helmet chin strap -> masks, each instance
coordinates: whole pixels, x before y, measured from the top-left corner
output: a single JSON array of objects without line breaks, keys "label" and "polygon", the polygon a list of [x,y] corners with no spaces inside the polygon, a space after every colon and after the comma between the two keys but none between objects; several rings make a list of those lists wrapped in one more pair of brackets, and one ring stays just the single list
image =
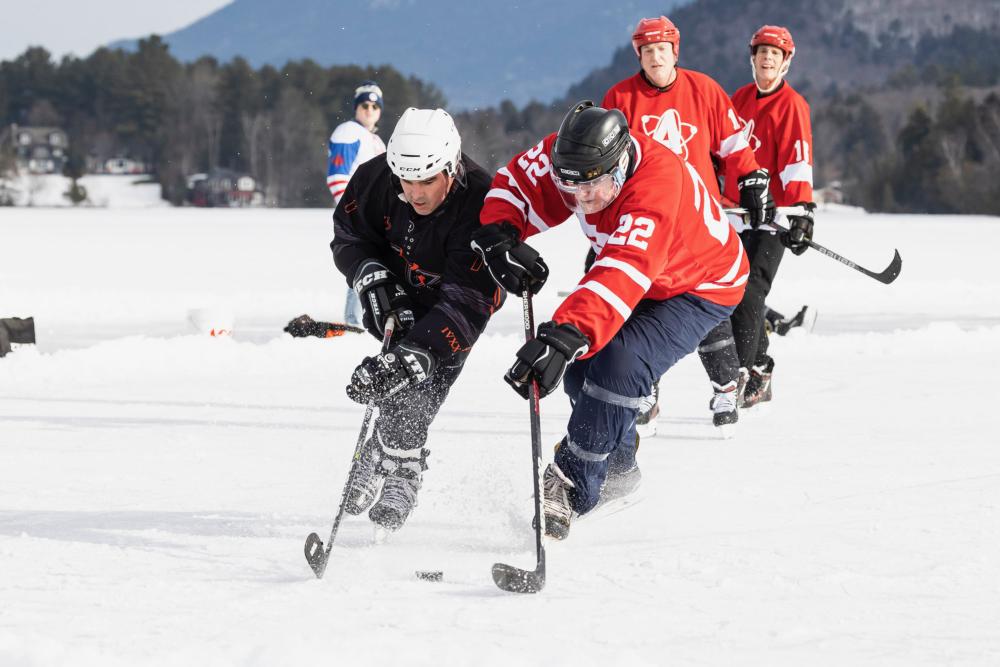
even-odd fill
[{"label": "helmet chin strap", "polygon": [[772,92],[778,88],[789,70],[791,57],[785,57],[779,70],[776,78],[772,85],[766,88],[761,86],[758,79],[753,55],[751,52],[750,63],[754,82],[759,92],[763,94],[767,94]]}]

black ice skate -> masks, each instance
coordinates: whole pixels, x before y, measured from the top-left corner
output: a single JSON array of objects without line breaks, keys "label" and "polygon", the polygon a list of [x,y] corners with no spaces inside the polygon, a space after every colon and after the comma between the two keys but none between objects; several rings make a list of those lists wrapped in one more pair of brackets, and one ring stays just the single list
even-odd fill
[{"label": "black ice skate", "polygon": [[811,332],[815,324],[817,313],[816,309],[808,306],[803,306],[796,315],[790,318],[786,318],[779,313],[768,309],[766,316],[766,328],[781,336],[785,336],[793,328],[801,327],[807,332]]},{"label": "black ice skate", "polygon": [[573,511],[568,496],[568,490],[574,486],[572,482],[566,478],[555,463],[550,463],[545,470],[543,476],[543,508],[545,519],[545,533],[553,539],[562,540],[568,536]]},{"label": "black ice skate", "polygon": [[370,508],[369,519],[378,526],[391,532],[401,528],[417,504],[417,496],[422,484],[422,471],[426,469],[426,450],[413,450],[414,457],[397,458],[395,457],[383,459],[381,466],[386,473],[381,498]]},{"label": "black ice skate", "polygon": [[773,359],[769,359],[767,363],[763,366],[754,366],[751,370],[744,391],[742,401],[739,407],[748,408],[761,403],[770,401],[772,398],[771,382],[774,363]]},{"label": "black ice skate", "polygon": [[385,477],[384,472],[379,465],[381,459],[378,446],[373,435],[363,446],[348,495],[345,510],[348,514],[359,515],[369,508],[377,496]]}]

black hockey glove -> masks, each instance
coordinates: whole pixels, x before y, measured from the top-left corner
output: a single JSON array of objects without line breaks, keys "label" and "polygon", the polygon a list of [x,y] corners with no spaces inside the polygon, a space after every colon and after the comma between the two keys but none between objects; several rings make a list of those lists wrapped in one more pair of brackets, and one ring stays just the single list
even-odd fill
[{"label": "black hockey glove", "polygon": [[340,336],[347,332],[364,333],[363,329],[351,325],[318,321],[313,320],[310,316],[305,314],[290,321],[283,330],[294,337],[306,337],[311,336],[325,338]]},{"label": "black hockey glove", "polygon": [[505,380],[524,398],[528,398],[531,379],[536,378],[539,388],[539,398],[546,396],[557,388],[562,379],[568,364],[587,352],[589,348],[589,339],[572,324],[558,324],[551,321],[539,325],[537,336],[523,345],[516,354],[517,360],[505,375]]},{"label": "black hockey glove", "polygon": [[402,336],[414,323],[414,315],[412,302],[402,286],[396,281],[396,277],[382,264],[373,258],[363,261],[354,277],[353,284],[361,302],[363,310],[362,324],[375,337],[381,339],[384,333],[385,323],[390,315],[395,316],[397,325],[394,336]]},{"label": "black hockey glove", "polygon": [[535,249],[521,241],[515,227],[507,221],[485,225],[474,231],[472,235],[471,247],[485,262],[495,282],[509,292],[521,296],[526,285],[532,294],[537,294],[547,279],[549,272],[547,266]]},{"label": "black hockey glove", "polygon": [[364,404],[370,401],[381,401],[408,387],[428,379],[433,374],[438,362],[431,351],[409,343],[402,343],[383,354],[365,358],[352,374],[351,382],[346,388],[347,395],[353,401]]},{"label": "black hockey glove", "polygon": [[798,256],[804,253],[809,247],[808,242],[812,240],[814,225],[813,211],[815,210],[815,203],[800,203],[795,205],[807,209],[803,215],[788,216],[790,230],[780,233],[780,240],[792,253]]},{"label": "black hockey glove", "polygon": [[757,169],[746,174],[739,178],[737,183],[740,199],[740,206],[746,210],[746,218],[752,229],[758,229],[761,225],[773,223],[775,218],[775,203],[769,189],[769,176],[766,169]]}]

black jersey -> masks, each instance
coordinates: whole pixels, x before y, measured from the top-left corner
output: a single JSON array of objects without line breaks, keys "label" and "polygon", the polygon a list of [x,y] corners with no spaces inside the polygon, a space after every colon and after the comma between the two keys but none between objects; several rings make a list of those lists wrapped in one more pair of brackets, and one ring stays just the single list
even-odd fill
[{"label": "black jersey", "polygon": [[479,214],[492,179],[463,153],[464,176],[457,178],[445,201],[431,215],[421,216],[401,197],[401,185],[389,168],[384,154],[361,165],[352,177],[334,213],[334,238],[331,245],[336,266],[344,274],[349,288],[361,262],[374,258],[388,268],[413,301],[416,321],[403,340],[431,349],[441,359],[469,350],[481,334],[493,312],[502,305],[505,294],[495,283],[479,257],[470,247],[472,232],[480,227]]}]

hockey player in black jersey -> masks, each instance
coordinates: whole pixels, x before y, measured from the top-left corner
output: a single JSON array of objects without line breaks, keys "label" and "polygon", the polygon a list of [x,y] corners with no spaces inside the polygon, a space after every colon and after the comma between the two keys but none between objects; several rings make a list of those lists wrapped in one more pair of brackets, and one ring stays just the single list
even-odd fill
[{"label": "hockey player in black jersey", "polygon": [[364,328],[381,340],[389,316],[397,322],[389,352],[365,358],[354,371],[347,389],[348,397],[360,403],[375,401],[379,411],[372,434],[364,445],[345,508],[352,515],[367,511],[371,521],[391,531],[401,527],[415,506],[427,462],[427,430],[460,372],[470,350],[505,296],[470,246],[471,232],[479,228],[479,215],[492,178],[461,152],[460,137],[451,117],[444,111],[407,108],[391,136],[386,153],[359,166],[334,212],[335,239],[331,243],[335,264],[361,298]]}]

